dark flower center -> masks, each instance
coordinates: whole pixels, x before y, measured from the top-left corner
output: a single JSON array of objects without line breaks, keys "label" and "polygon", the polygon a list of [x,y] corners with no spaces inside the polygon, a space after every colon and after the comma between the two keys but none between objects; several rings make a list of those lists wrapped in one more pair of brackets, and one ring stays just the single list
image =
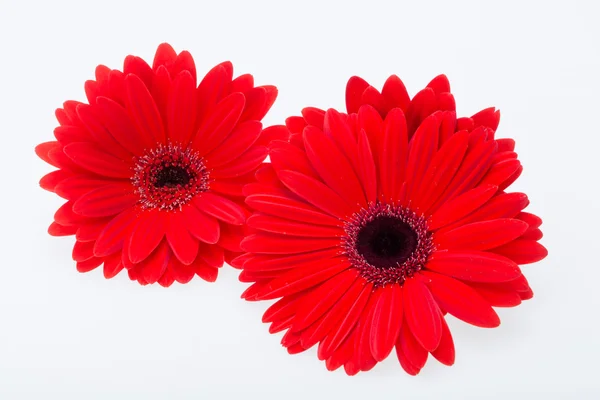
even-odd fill
[{"label": "dark flower center", "polygon": [[197,195],[207,190],[209,181],[208,172],[201,157],[190,149],[183,148],[177,145],[170,144],[168,145],[160,145],[137,159],[132,180],[136,192],[140,197],[140,203],[142,207],[147,209],[156,208],[167,211],[173,211],[179,209]]},{"label": "dark flower center", "polygon": [[379,268],[391,268],[396,267],[407,260],[417,247],[418,241],[418,236],[407,223],[397,218],[386,216],[380,216],[367,223],[358,233],[356,244],[356,250],[370,264]]},{"label": "dark flower center", "polygon": [[355,214],[345,225],[346,235],[343,239],[343,246],[346,254],[353,267],[357,269],[366,280],[373,283],[376,287],[391,283],[397,283],[401,284],[424,266],[429,256],[434,251],[432,236],[428,230],[426,218],[418,215],[406,207],[391,204],[375,203]]},{"label": "dark flower center", "polygon": [[159,170],[156,176],[155,187],[160,188],[164,187],[173,188],[179,186],[184,186],[188,184],[193,177],[187,169],[179,166],[166,166]]}]

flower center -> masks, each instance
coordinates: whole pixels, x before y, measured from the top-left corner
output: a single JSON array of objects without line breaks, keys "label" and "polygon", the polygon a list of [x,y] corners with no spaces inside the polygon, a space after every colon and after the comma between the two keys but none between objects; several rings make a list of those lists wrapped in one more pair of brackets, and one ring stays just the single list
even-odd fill
[{"label": "flower center", "polygon": [[187,169],[179,166],[171,166],[167,167],[163,167],[157,174],[156,177],[155,186],[158,188],[166,187],[173,188],[179,186],[184,186],[188,184],[193,177]]},{"label": "flower center", "polygon": [[345,229],[347,234],[344,238],[343,247],[354,268],[358,269],[363,277],[377,286],[382,286],[388,283],[402,283],[409,277],[422,268],[433,250],[433,242],[424,217],[416,214],[407,208],[389,204],[376,203],[354,215],[351,220],[346,223]]},{"label": "flower center", "polygon": [[208,172],[201,157],[190,149],[185,149],[177,145],[170,144],[166,145],[160,145],[137,159],[132,180],[136,192],[140,197],[140,205],[145,209],[157,208],[162,210],[171,211],[179,209],[186,204],[196,195],[208,190]]},{"label": "flower center", "polygon": [[377,217],[362,227],[358,233],[356,243],[356,249],[370,265],[380,268],[393,268],[407,260],[417,247],[418,239],[417,235],[407,223],[397,218],[383,215]]}]

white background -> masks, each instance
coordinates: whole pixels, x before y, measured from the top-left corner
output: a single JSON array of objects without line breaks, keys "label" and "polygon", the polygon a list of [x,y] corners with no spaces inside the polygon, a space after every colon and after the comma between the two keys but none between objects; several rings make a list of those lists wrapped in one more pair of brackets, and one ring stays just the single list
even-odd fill
[{"label": "white background", "polygon": [[[600,12],[595,1],[417,1],[253,1],[125,2],[0,1],[0,249],[0,399],[344,399],[507,399],[600,399],[599,366],[600,351],[598,234],[600,202],[599,175]],[[125,273],[107,282],[100,270],[79,275],[70,257],[73,238],[50,238],[45,232],[60,199],[40,189],[37,182],[50,168],[34,156],[34,144],[53,139],[54,109],[67,99],[85,100],[83,86],[99,62],[120,69],[125,55],[133,53],[151,61],[156,46],[164,41],[193,53],[200,75],[222,60],[232,60],[237,73],[252,72],[258,84],[277,84],[281,95],[265,122],[278,123],[308,105],[343,108],[345,81],[354,73],[380,88],[388,74],[399,74],[413,95],[438,73],[449,75],[460,113],[466,116],[492,104],[503,110],[499,136],[514,137],[525,171],[513,189],[527,192],[532,202],[529,210],[544,217],[544,242],[551,255],[539,264],[523,267],[536,296],[516,309],[501,309],[502,326],[488,331],[450,320],[457,349],[456,366],[447,369],[432,359],[416,379],[403,373],[394,356],[367,373],[348,378],[342,371],[328,372],[313,351],[290,357],[259,320],[267,304],[245,303],[238,297],[247,285],[237,282],[237,271],[225,266],[214,285],[197,279],[187,285],[142,287],[129,281]]]}]

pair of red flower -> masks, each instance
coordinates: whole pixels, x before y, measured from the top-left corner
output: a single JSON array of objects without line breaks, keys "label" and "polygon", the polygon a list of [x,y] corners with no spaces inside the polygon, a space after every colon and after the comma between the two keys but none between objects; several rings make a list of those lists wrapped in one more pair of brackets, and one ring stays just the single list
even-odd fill
[{"label": "pair of red flower", "polygon": [[213,282],[224,261],[241,270],[240,281],[253,283],[242,296],[249,301],[279,299],[263,315],[272,333],[287,330],[281,342],[290,353],[298,353],[318,344],[318,356],[332,371],[343,365],[348,375],[368,370],[395,350],[401,365],[408,374],[418,374],[429,354],[448,366],[454,363],[454,343],[444,317],[447,313],[481,328],[499,326],[500,320],[492,307],[513,307],[534,295],[518,265],[544,259],[547,250],[539,244],[541,219],[522,210],[529,204],[526,194],[505,192],[523,171],[511,139],[494,139],[500,116],[492,107],[467,118],[458,118],[447,78],[441,74],[411,99],[400,79],[391,75],[380,92],[358,77],[350,78],[346,92],[347,113],[307,108],[281,126],[263,128],[261,122],[278,93],[274,86],[255,86],[250,74],[234,77],[229,61],[216,66],[197,84],[195,64],[189,52],[176,53],[167,43],[158,47],[152,67],[139,57],[127,56],[122,72],[99,65],[94,81],[85,82],[88,104],[68,100],[56,113],[60,125],[54,132],[56,140],[38,145],[36,154],[57,169],[42,178],[41,186],[67,200],[56,213],[48,232],[53,236],[76,235],[73,256],[81,273],[103,266],[104,276],[111,279],[125,268],[130,278],[144,284],[188,283],[195,275]]}]

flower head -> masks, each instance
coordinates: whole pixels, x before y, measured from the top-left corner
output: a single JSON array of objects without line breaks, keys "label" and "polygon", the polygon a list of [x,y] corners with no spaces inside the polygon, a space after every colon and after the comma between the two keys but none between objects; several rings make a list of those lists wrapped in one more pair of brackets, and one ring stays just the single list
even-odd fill
[{"label": "flower head", "polygon": [[84,83],[88,104],[69,100],[55,113],[60,125],[54,132],[56,140],[40,144],[36,149],[38,156],[58,169],[41,178],[41,186],[68,200],[57,212],[49,229],[51,236],[76,235],[73,256],[79,271],[86,272],[103,265],[104,275],[109,279],[125,268],[130,278],[142,284],[156,283],[169,287],[174,281],[186,283],[196,275],[208,281],[215,281],[219,266],[239,253],[247,211],[243,203],[242,189],[266,157],[268,141],[273,138],[285,139],[287,134],[281,127],[262,129],[261,120],[274,102],[278,91],[272,86],[254,87],[253,78],[249,73],[233,79],[233,67],[228,61],[217,65],[197,84],[196,69],[192,56],[186,51],[177,54],[169,44],[158,46],[152,67],[139,57],[127,56],[122,72],[101,65],[96,68],[96,79]]},{"label": "flower head", "polygon": [[265,313],[262,321],[271,323],[271,333],[287,330],[281,342],[290,353],[298,353],[318,344],[318,356],[331,371],[343,366],[349,375],[369,370],[395,350],[401,366],[410,374],[418,374],[430,354],[446,366],[454,364],[455,348],[445,318],[447,314],[479,327],[496,327],[501,323],[493,307],[514,307],[533,295],[519,265],[542,260],[547,250],[539,243],[541,219],[524,211],[529,202],[525,194],[505,191],[522,170],[511,141],[494,139],[499,114],[491,108],[470,118],[456,118],[453,99],[445,77],[438,77],[411,100],[398,77],[390,77],[381,93],[359,78],[351,78],[347,91],[348,114],[311,108],[303,110],[303,117],[291,117],[286,122],[292,134],[290,142],[276,141],[271,144],[271,164],[258,169],[256,182],[245,186],[246,202],[254,211],[246,223],[256,231],[240,243],[246,253],[232,261],[234,266],[243,269],[240,280],[253,283],[242,296],[250,301],[279,299]]}]

